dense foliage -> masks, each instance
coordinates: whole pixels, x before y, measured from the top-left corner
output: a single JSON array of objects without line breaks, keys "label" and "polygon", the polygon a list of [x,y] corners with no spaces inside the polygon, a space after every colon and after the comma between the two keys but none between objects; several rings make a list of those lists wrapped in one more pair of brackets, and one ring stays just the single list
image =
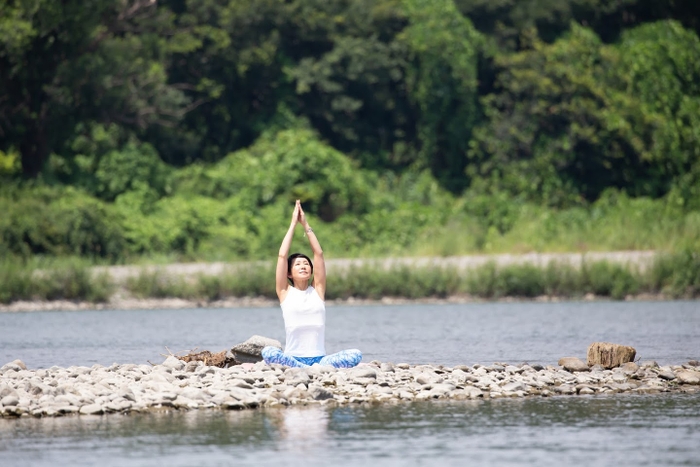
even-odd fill
[{"label": "dense foliage", "polygon": [[315,221],[324,223],[324,248],[349,255],[452,254],[474,251],[568,250],[594,248],[667,248],[678,244],[698,246],[700,225],[700,2],[687,0],[95,0],[88,9],[78,0],[5,0],[0,11],[0,256],[74,255],[120,261],[140,255],[176,255],[187,258],[225,259],[261,257],[275,250],[288,219],[292,199],[300,198]]}]

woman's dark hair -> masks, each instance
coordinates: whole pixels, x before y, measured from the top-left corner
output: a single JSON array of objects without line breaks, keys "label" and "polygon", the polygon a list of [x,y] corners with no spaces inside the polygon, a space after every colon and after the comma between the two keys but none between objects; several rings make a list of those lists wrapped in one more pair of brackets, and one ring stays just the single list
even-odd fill
[{"label": "woman's dark hair", "polygon": [[313,273],[313,263],[311,259],[307,255],[300,253],[294,253],[288,257],[288,269],[287,276],[289,281],[292,286],[295,286],[292,280],[289,276],[291,275],[291,271],[294,260],[301,257],[306,259],[309,263],[311,270],[312,275]]}]

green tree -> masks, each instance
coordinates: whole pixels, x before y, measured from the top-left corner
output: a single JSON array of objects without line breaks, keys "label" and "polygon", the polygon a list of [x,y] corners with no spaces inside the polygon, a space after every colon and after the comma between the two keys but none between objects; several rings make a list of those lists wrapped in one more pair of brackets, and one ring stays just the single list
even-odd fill
[{"label": "green tree", "polygon": [[463,17],[450,1],[408,0],[404,2],[411,24],[400,36],[408,44],[413,62],[407,70],[407,83],[410,97],[419,109],[417,119],[417,135],[420,146],[419,166],[430,168],[443,185],[452,191],[459,191],[467,185],[464,169],[467,161],[466,155],[470,139],[479,114],[477,99],[477,59],[482,39],[469,20]]},{"label": "green tree", "polygon": [[463,14],[471,19],[479,31],[485,34],[502,49],[511,51],[520,50],[522,45],[527,46],[527,42],[522,43],[523,34],[534,28],[545,42],[553,42],[570,29],[571,22],[593,29],[603,41],[608,43],[617,41],[623,31],[648,22],[670,19],[678,20],[685,26],[700,33],[700,3],[694,0],[455,0],[456,6]]},{"label": "green tree", "polygon": [[0,4],[0,87],[5,98],[0,101],[0,150],[16,147],[21,154],[22,171],[26,177],[36,177],[43,169],[48,156],[54,152],[62,152],[78,124],[85,121],[114,122],[139,132],[154,124],[173,125],[187,109],[187,99],[177,87],[169,85],[164,62],[166,33],[170,20],[168,12],[157,8],[154,0],[99,0],[86,8],[83,2],[72,0],[57,2],[46,0],[10,1]]},{"label": "green tree", "polygon": [[514,54],[499,56],[495,62],[499,69],[496,91],[482,99],[488,119],[477,131],[470,154],[472,161],[469,171],[476,176],[483,176],[482,189],[497,188],[524,195],[529,198],[559,205],[585,200],[594,200],[608,187],[620,188],[635,196],[660,196],[667,192],[674,178],[687,171],[697,158],[697,58],[700,54],[697,35],[674,22],[661,22],[642,26],[625,34],[620,45],[605,46],[591,30],[573,25],[570,34],[550,45],[532,36],[531,48]]},{"label": "green tree", "polygon": [[635,130],[650,126],[655,122],[642,109],[639,102],[611,86],[609,75],[614,67],[614,60],[593,32],[574,25],[569,36],[549,45],[532,36],[532,48],[517,53],[497,57],[496,64],[499,68],[497,91],[482,98],[487,120],[477,129],[470,154],[472,161],[468,170],[475,177],[481,177],[482,190],[502,189],[534,200],[563,205],[583,199],[595,199],[605,188],[613,186],[634,189],[646,181],[648,145]]}]

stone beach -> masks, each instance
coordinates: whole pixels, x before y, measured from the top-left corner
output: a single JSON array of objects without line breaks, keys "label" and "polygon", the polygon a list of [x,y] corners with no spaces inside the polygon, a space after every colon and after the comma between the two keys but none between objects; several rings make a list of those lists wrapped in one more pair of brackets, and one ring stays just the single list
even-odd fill
[{"label": "stone beach", "polygon": [[561,396],[591,396],[621,393],[643,394],[676,392],[695,393],[700,391],[700,363],[696,361],[676,365],[660,366],[653,361],[630,363],[608,370],[598,365],[578,371],[570,370],[571,360],[560,361],[564,366],[529,364],[512,365],[501,363],[467,366],[417,365],[372,361],[350,369],[338,369],[316,365],[306,368],[287,368],[262,362],[241,364],[227,368],[209,367],[198,361],[185,362],[170,355],[159,365],[114,364],[108,367],[97,365],[90,367],[75,366],[30,370],[19,359],[0,367],[0,413],[1,417],[49,417],[69,415],[100,415],[169,410],[238,409],[314,404],[399,403],[413,401],[485,399]]}]

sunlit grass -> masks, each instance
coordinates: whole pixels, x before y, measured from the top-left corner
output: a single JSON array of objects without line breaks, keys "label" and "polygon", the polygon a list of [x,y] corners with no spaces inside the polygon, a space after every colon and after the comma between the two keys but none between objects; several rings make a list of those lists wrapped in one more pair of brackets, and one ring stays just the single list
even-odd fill
[{"label": "sunlit grass", "polygon": [[[544,266],[529,264],[498,265],[492,262],[471,269],[434,265],[395,265],[387,268],[379,261],[334,270],[329,279],[326,295],[327,299],[380,299],[384,297],[415,299],[463,296],[489,300],[506,297],[529,298],[544,296],[575,300],[589,294],[614,299],[622,299],[640,294],[659,294],[671,298],[700,298],[700,253],[694,249],[685,249],[677,252],[658,255],[650,265],[641,270],[634,266],[605,261],[584,261],[580,267],[572,264],[552,262]],[[38,263],[0,262],[0,303],[9,303],[20,300],[80,300],[105,303],[119,287],[137,298],[176,298],[212,301],[235,297],[256,297],[275,298],[273,263],[242,263],[231,267],[218,274],[181,275],[169,273],[163,267],[151,266],[117,285],[105,271],[98,272],[83,261],[67,260],[63,262],[44,262],[41,269],[35,268]]]},{"label": "sunlit grass", "polygon": [[625,199],[611,206],[592,205],[592,207],[555,210],[532,205],[523,205],[518,208],[512,226],[504,232],[467,216],[453,218],[446,226],[429,226],[422,230],[405,256],[453,256],[473,254],[548,252],[573,252],[639,250],[676,251],[683,249],[700,250],[700,212],[670,212],[668,206],[659,200],[639,199]]},{"label": "sunlit grass", "polygon": [[93,302],[102,302],[107,301],[114,291],[114,285],[106,273],[95,274],[83,261],[73,259],[56,262],[51,261],[49,265],[44,263],[45,268],[37,269],[36,264],[24,264],[16,262],[0,262],[0,303],[8,303],[20,300],[81,300]]}]

